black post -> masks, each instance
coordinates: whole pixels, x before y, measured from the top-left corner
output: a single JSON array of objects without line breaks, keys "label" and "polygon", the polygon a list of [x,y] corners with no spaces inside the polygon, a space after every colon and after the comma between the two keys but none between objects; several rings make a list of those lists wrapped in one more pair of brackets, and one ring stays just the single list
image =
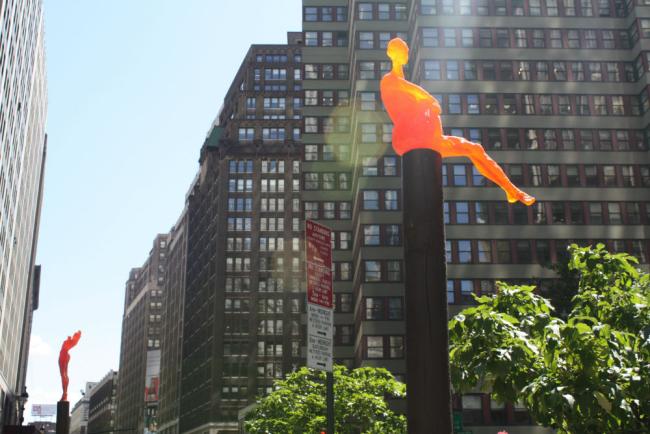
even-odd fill
[{"label": "black post", "polygon": [[415,149],[404,154],[402,167],[405,241],[406,311],[407,405],[408,433],[413,434],[452,434],[452,414],[449,370],[445,243],[442,179],[442,159],[439,153],[426,149]]},{"label": "black post", "polygon": [[327,372],[326,379],[326,393],[327,415],[327,434],[335,434],[335,426],[334,403],[334,378],[332,372]]},{"label": "black post", "polygon": [[59,401],[57,404],[56,427],[56,434],[69,434],[70,424],[69,401]]}]

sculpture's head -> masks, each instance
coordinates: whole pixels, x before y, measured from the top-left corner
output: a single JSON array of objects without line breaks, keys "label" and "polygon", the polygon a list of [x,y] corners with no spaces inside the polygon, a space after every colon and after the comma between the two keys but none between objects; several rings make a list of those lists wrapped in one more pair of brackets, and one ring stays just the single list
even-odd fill
[{"label": "sculpture's head", "polygon": [[395,66],[402,66],[408,63],[409,48],[406,42],[399,38],[394,38],[388,43],[387,50],[387,54],[392,61]]}]

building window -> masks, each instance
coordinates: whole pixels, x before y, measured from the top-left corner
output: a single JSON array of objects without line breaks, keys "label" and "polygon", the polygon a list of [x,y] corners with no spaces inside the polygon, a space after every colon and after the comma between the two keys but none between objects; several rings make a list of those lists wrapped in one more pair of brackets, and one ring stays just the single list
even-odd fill
[{"label": "building window", "polygon": [[362,49],[373,49],[374,47],[374,34],[371,32],[359,32],[359,48]]},{"label": "building window", "polygon": [[364,228],[364,245],[371,246],[376,246],[380,245],[380,225],[366,225]]},{"label": "building window", "polygon": [[364,261],[364,282],[377,282],[381,281],[381,265],[380,261],[372,260]]},{"label": "building window", "polygon": [[398,282],[402,280],[402,262],[399,260],[392,260],[386,262],[387,268],[387,281],[392,282]]},{"label": "building window", "polygon": [[386,190],[384,193],[384,209],[387,210],[397,210],[399,209],[398,198],[398,194],[397,190]]},{"label": "building window", "polygon": [[366,340],[367,356],[368,359],[373,359],[384,358],[384,346],[383,344],[384,340],[382,336],[366,336]]},{"label": "building window", "polygon": [[478,251],[477,249],[478,257],[478,263],[492,263],[492,256],[491,241],[487,240],[478,240],[477,243]]},{"label": "building window", "polygon": [[458,248],[458,259],[459,263],[472,263],[472,257],[471,240],[460,240],[457,242]]},{"label": "building window", "polygon": [[389,246],[397,246],[401,245],[401,239],[400,226],[396,224],[390,224],[384,226],[385,244]]},{"label": "building window", "polygon": [[424,67],[424,80],[441,80],[441,70],[440,61],[429,60],[425,60],[423,65]]}]

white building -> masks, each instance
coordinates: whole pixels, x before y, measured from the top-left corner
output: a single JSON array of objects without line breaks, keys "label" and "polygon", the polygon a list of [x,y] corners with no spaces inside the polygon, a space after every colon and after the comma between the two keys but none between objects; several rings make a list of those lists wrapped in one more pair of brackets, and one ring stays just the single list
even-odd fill
[{"label": "white building", "polygon": [[70,434],[86,434],[87,430],[89,415],[89,402],[91,394],[91,390],[99,383],[96,382],[87,382],[86,384],[85,391],[82,391],[82,397],[74,406],[71,412],[70,425]]},{"label": "white building", "polygon": [[26,395],[25,381],[32,311],[36,308],[38,297],[38,273],[34,271],[45,152],[45,124],[47,103],[42,0],[0,0],[0,102],[0,404],[0,426],[18,423]]}]

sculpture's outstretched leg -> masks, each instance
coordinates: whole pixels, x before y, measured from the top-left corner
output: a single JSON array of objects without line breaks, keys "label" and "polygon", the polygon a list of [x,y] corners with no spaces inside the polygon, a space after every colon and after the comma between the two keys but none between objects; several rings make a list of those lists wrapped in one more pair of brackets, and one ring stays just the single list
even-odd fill
[{"label": "sculpture's outstretched leg", "polygon": [[518,188],[511,182],[503,170],[485,151],[483,147],[479,144],[471,142],[461,137],[451,136],[443,136],[444,143],[448,146],[443,146],[441,154],[443,158],[464,156],[469,158],[481,174],[495,183],[506,192],[507,200],[511,203],[519,201],[526,205],[531,205],[535,202],[535,198],[529,195]]}]

